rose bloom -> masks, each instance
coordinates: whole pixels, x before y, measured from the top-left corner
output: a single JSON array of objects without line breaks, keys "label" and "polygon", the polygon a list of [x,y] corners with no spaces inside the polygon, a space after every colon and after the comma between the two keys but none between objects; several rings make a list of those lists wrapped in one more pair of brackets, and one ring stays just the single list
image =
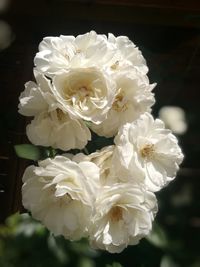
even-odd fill
[{"label": "rose bloom", "polygon": [[29,125],[27,125],[26,131],[28,138],[33,144],[37,145],[46,146],[50,146],[57,149],[57,148],[66,151],[72,149],[83,149],[87,144],[88,140],[91,140],[91,135],[90,131],[83,121],[79,120],[73,120],[59,108],[55,110],[50,112],[43,112],[38,115],[33,119]]},{"label": "rose bloom", "polygon": [[146,62],[141,52],[131,40],[126,36],[119,36],[115,37],[112,33],[108,33],[108,43],[113,45],[111,46],[114,47],[116,51],[114,55],[109,63],[110,69],[114,74],[118,71],[125,70],[130,71],[133,67],[139,71],[142,75],[144,75],[148,72],[148,68],[146,64]]},{"label": "rose bloom", "polygon": [[105,119],[107,113],[111,106],[114,99],[115,94],[116,86],[115,82],[108,76],[104,73],[100,71],[96,68],[92,68],[84,69],[72,69],[67,72],[63,72],[57,75],[53,79],[53,92],[62,109],[67,112],[68,112],[71,118],[81,119],[99,124],[98,123]]},{"label": "rose bloom", "polygon": [[[40,167],[33,166],[29,166],[25,171],[23,176],[22,201],[25,208],[29,210],[34,218],[41,221],[46,227],[56,235],[62,235],[66,238],[72,240],[76,240],[88,235],[88,226],[90,223],[93,207],[95,192],[95,182],[98,183],[99,175],[99,170],[97,166],[90,162],[82,162],[78,164],[63,156],[57,156],[53,159],[47,159],[38,163]],[[93,181],[91,186],[90,181]]]},{"label": "rose bloom", "polygon": [[143,76],[136,70],[132,70],[127,73],[125,72],[121,72],[114,77],[117,87],[116,91],[115,98],[105,120],[99,125],[92,124],[91,129],[96,133],[101,136],[110,137],[116,135],[120,127],[127,122],[131,122],[138,118],[141,114],[147,111],[150,112],[151,108],[155,101],[153,93],[151,92],[155,85],[156,84],[149,84],[148,76],[144,75]]},{"label": "rose bloom", "polygon": [[101,69],[105,69],[109,72],[115,72],[120,70],[129,68],[133,66],[137,68],[142,74],[146,74],[148,71],[145,60],[140,51],[126,36],[120,36],[116,37],[112,34],[108,34],[108,36],[101,34],[97,34],[94,30],[78,36],[77,37],[60,35],[59,37],[45,37],[39,46],[39,51],[36,55],[34,61],[36,68],[40,71],[51,77],[64,70],[68,70],[74,68],[80,68],[97,67]]},{"label": "rose bloom", "polygon": [[24,92],[22,92],[20,96],[19,111],[22,115],[29,116],[34,116],[34,118],[31,122],[27,127],[27,135],[29,139],[33,144],[37,145],[46,146],[50,146],[54,148],[58,148],[64,150],[76,149],[80,149],[84,148],[89,140],[91,140],[91,135],[90,131],[83,121],[75,119],[71,119],[67,113],[61,110],[60,105],[52,92],[53,91],[51,82],[46,77],[35,70],[34,72],[37,83],[31,82],[26,83]]},{"label": "rose bloom", "polygon": [[95,202],[96,212],[92,220],[92,226],[90,229],[90,242],[92,247],[109,251],[111,253],[119,253],[129,245],[134,245],[138,243],[141,238],[149,234],[152,227],[152,221],[157,211],[157,203],[155,195],[153,193],[145,191],[142,188],[135,184],[125,183],[127,184],[114,184],[111,186],[105,186],[99,193]]},{"label": "rose bloom", "polygon": [[[165,129],[164,123],[158,119],[154,120],[151,114],[145,112],[139,119],[132,123],[127,123],[120,128],[119,132],[114,141],[116,145],[116,148],[113,156],[116,163],[116,168],[123,178],[135,176],[136,173],[143,173],[145,177],[145,181],[144,182],[149,190],[153,191],[157,191],[174,179],[181,163],[183,159],[183,155],[179,146],[177,138],[172,134],[170,130]],[[138,177],[142,177],[140,174]]]}]

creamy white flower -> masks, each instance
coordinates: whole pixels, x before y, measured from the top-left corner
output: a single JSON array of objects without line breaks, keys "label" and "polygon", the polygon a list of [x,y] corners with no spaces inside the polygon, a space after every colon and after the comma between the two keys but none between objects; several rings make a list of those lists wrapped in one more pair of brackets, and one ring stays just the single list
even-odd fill
[{"label": "creamy white flower", "polygon": [[66,111],[61,110],[62,106],[57,100],[53,92],[51,81],[42,74],[35,70],[34,69],[34,74],[36,79],[36,83],[32,82],[28,82],[25,86],[26,87],[24,91],[20,96],[19,111],[22,115],[29,116],[34,116],[34,118],[31,122],[27,127],[27,135],[30,141],[35,145],[50,146],[64,150],[68,150],[76,148],[80,149],[84,148],[89,140],[91,140],[91,135],[90,131],[83,121],[75,119],[71,119]]},{"label": "creamy white flower", "polygon": [[113,166],[113,162],[112,158],[114,149],[114,146],[107,146],[103,148],[102,149],[88,155],[81,153],[76,154],[73,158],[74,161],[78,162],[85,161],[89,161],[94,163],[99,167],[100,171],[100,184],[103,185],[110,185],[117,182],[119,180],[116,175]]},{"label": "creamy white flower", "polygon": [[128,70],[134,67],[142,74],[146,74],[148,71],[148,67],[146,66],[146,62],[141,52],[129,38],[125,36],[120,36],[116,37],[109,32],[108,39],[106,35],[98,34],[92,30],[90,32],[76,37],[72,36],[45,37],[39,46],[39,51],[36,55],[34,61],[36,68],[40,71],[51,77],[58,73],[59,71],[71,69],[71,68],[90,67],[94,66],[105,70],[110,73],[122,70]]},{"label": "creamy white flower", "polygon": [[141,52],[131,40],[126,36],[121,36],[115,37],[112,33],[108,33],[108,42],[113,45],[116,51],[114,55],[114,56],[109,63],[111,71],[115,72],[119,70],[129,70],[133,67],[137,69],[141,74],[145,74],[148,72],[148,68],[146,64],[146,62]]},{"label": "creamy white flower", "polygon": [[95,66],[99,67],[102,66],[114,56],[115,50],[114,46],[112,44],[107,42],[107,37],[104,35],[97,34],[93,30],[87,33],[76,37],[72,36],[64,36],[62,35],[58,37],[45,37],[39,46],[39,51],[36,55],[34,61],[35,65],[37,69],[45,73],[46,75],[51,76],[55,74],[61,70],[67,70],[72,68],[89,67]]},{"label": "creamy white flower", "polygon": [[22,199],[24,207],[30,211],[35,219],[39,220],[51,231],[56,235],[61,235],[71,240],[76,240],[88,235],[88,225],[90,224],[91,216],[93,209],[94,198],[96,189],[90,185],[90,180],[99,180],[99,170],[97,166],[90,162],[82,162],[78,164],[62,156],[58,156],[53,159],[49,159],[39,162],[39,167],[33,166],[29,166],[25,171],[23,176]]},{"label": "creamy white flower", "polygon": [[43,111],[50,109],[54,104],[55,100],[55,98],[51,92],[51,85],[50,80],[49,80],[43,75],[37,71],[35,69],[34,74],[37,83],[30,81],[25,84],[25,89],[21,94],[19,98],[20,102],[18,106],[19,110],[19,113],[25,116],[34,116],[38,114]]},{"label": "creamy white flower", "polygon": [[72,118],[80,118],[84,120],[93,122],[98,124],[105,119],[106,114],[110,108],[112,104],[115,95],[116,85],[114,81],[108,76],[104,73],[100,71],[96,68],[83,68],[78,69],[73,69],[66,72],[61,73],[57,75],[53,78],[53,89],[54,94],[62,109],[69,113]]},{"label": "creamy white flower", "polygon": [[107,186],[102,188],[97,197],[95,205],[96,211],[92,221],[92,226],[90,229],[90,242],[92,247],[109,251],[111,253],[118,253],[120,252],[129,245],[134,245],[138,243],[141,238],[149,234],[152,227],[152,221],[157,211],[157,203],[155,195],[151,192],[143,191],[139,186],[127,183],[125,184],[114,184],[111,186]]},{"label": "creamy white flower", "polygon": [[65,151],[72,149],[83,149],[86,145],[89,140],[91,140],[91,135],[90,131],[83,121],[79,120],[73,120],[59,108],[55,110],[50,112],[43,112],[37,115],[26,128],[28,138],[34,145],[49,146],[61,149]]},{"label": "creamy white flower", "polygon": [[[132,123],[128,123],[122,126],[118,134],[115,139],[116,149],[114,153],[114,156],[116,164],[116,169],[118,166],[118,171],[122,173],[126,176],[127,172],[130,177],[139,171],[145,173],[145,183],[148,189],[152,191],[157,191],[174,179],[179,168],[179,164],[183,161],[183,155],[179,146],[177,138],[172,134],[170,130],[165,129],[164,123],[158,119],[154,120],[150,113],[144,113],[139,119]],[[123,167],[126,172],[123,173]]]},{"label": "creamy white flower", "polygon": [[120,126],[121,126],[127,122],[131,122],[138,118],[142,113],[146,112],[150,112],[151,108],[155,101],[153,93],[151,92],[155,85],[156,84],[149,84],[148,76],[144,75],[140,75],[138,71],[134,70],[127,73],[125,72],[121,72],[115,76],[116,88],[116,94],[112,106],[108,112],[107,117],[102,123],[98,125],[92,124],[91,129],[96,133],[101,136],[110,137],[116,135]]}]

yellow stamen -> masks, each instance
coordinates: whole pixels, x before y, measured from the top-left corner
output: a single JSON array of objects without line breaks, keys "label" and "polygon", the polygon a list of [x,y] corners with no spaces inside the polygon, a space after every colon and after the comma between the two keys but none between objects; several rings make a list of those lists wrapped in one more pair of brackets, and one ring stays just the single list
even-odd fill
[{"label": "yellow stamen", "polygon": [[141,156],[144,158],[152,158],[153,155],[155,151],[154,146],[153,144],[146,144],[140,151]]}]

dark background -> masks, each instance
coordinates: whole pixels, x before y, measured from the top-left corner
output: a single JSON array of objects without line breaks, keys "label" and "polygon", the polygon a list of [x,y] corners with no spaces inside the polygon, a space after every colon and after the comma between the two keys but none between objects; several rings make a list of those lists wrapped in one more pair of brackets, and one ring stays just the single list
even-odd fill
[{"label": "dark background", "polygon": [[[3,8],[0,1],[0,143],[0,221],[3,222],[7,216],[22,209],[21,204],[21,177],[27,162],[15,156],[13,145],[27,142],[25,135],[25,119],[17,113],[18,99],[20,92],[24,90],[24,83],[32,79],[33,59],[39,44],[44,36],[76,35],[94,30],[98,33],[106,33],[111,32],[116,35],[126,35],[141,49],[149,67],[149,77],[151,82],[157,82],[155,90],[156,103],[153,108],[153,113],[156,117],[160,108],[166,105],[175,105],[184,109],[188,126],[187,132],[183,136],[178,136],[180,144],[185,155],[185,159],[176,181],[158,194],[160,209],[157,219],[168,232],[171,237],[181,241],[184,245],[181,250],[182,255],[187,250],[194,254],[188,256],[190,260],[198,258],[200,234],[200,111],[200,1],[141,0],[135,1],[128,0],[120,1],[81,0],[77,1],[57,0],[12,0]],[[173,201],[178,198],[179,202]],[[189,266],[183,264],[179,266]]]}]

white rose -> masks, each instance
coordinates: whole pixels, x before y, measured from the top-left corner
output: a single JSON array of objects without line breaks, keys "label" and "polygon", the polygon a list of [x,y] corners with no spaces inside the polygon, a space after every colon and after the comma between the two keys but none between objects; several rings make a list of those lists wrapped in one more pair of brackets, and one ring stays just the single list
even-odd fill
[{"label": "white rose", "polygon": [[45,76],[41,74],[37,71],[35,69],[34,73],[36,81],[36,83],[31,81],[27,82],[25,85],[25,89],[21,94],[19,98],[20,102],[18,106],[19,110],[19,113],[25,116],[34,116],[38,114],[43,111],[48,110],[51,105],[52,107],[55,101],[55,98],[51,92],[51,85],[50,80],[48,80]]},{"label": "white rose", "polygon": [[127,123],[123,126],[121,128],[118,134],[115,138],[116,149],[114,153],[115,162],[119,172],[123,173],[124,177],[128,174],[129,178],[138,172],[143,172],[145,176],[145,183],[150,191],[157,191],[174,179],[179,168],[179,164],[183,161],[183,156],[176,137],[172,134],[170,130],[165,129],[164,124],[161,120],[158,119],[154,120],[150,113],[144,113],[139,119],[132,123]]},{"label": "white rose", "polygon": [[114,46],[110,43],[107,42],[107,37],[104,35],[99,35],[92,31],[82,35],[78,35],[77,37],[71,36],[49,37],[45,37],[39,46],[39,51],[36,55],[34,61],[36,68],[44,73],[48,76],[52,76],[61,70],[67,70],[73,68],[88,67],[95,66],[99,67],[102,66],[114,56],[115,50]]},{"label": "white rose", "polygon": [[72,118],[79,118],[84,120],[93,122],[97,124],[104,120],[106,115],[112,104],[115,94],[116,86],[115,82],[102,72],[95,68],[81,69],[73,69],[66,72],[61,73],[57,75],[53,78],[53,91],[55,96],[57,100],[60,104],[62,109],[69,113]]},{"label": "white rose", "polygon": [[89,140],[91,140],[91,134],[88,128],[85,123],[80,120],[73,120],[59,108],[55,110],[50,112],[43,112],[36,116],[26,128],[28,137],[31,142],[36,145],[46,146],[50,146],[54,148],[58,148],[66,151],[72,149],[83,149],[86,145]]},{"label": "white rose", "polygon": [[64,150],[68,150],[76,148],[80,149],[84,148],[89,140],[91,140],[91,135],[90,131],[83,121],[75,119],[71,119],[66,112],[61,110],[62,106],[57,100],[53,93],[51,81],[42,74],[35,70],[34,73],[37,83],[31,82],[27,82],[25,91],[20,95],[19,113],[26,116],[35,116],[31,123],[27,127],[27,135],[30,141],[35,145],[50,146]]},{"label": "white rose", "polygon": [[129,38],[125,36],[120,36],[116,37],[109,32],[108,39],[106,35],[98,34],[91,30],[90,32],[76,37],[72,36],[45,37],[39,46],[39,51],[36,55],[34,61],[36,68],[40,71],[51,77],[58,73],[60,71],[67,70],[73,68],[78,68],[82,67],[86,68],[94,66],[112,73],[122,70],[128,70],[134,67],[142,74],[146,74],[148,71],[148,67],[146,66],[146,62],[141,52]]},{"label": "white rose", "polygon": [[117,177],[114,171],[113,164],[112,155],[113,157],[114,146],[107,146],[103,148],[102,149],[88,155],[86,155],[82,153],[76,154],[73,158],[74,161],[78,162],[85,161],[89,161],[94,163],[99,167],[100,171],[100,181],[101,185],[110,185],[118,181]]},{"label": "white rose", "polygon": [[93,210],[93,205],[95,193],[95,188],[90,186],[90,180],[99,180],[99,170],[97,166],[90,162],[82,162],[78,164],[62,156],[58,156],[53,159],[49,159],[39,162],[39,167],[29,166],[25,171],[23,178],[22,197],[22,201],[25,208],[31,211],[32,215],[35,219],[39,220],[51,231],[56,235],[61,235],[71,240],[76,240],[82,238],[83,236],[87,236],[88,228]]},{"label": "white rose", "polygon": [[114,101],[111,108],[108,112],[107,117],[101,124],[97,125],[91,125],[91,129],[99,135],[109,137],[116,135],[120,126],[121,126],[127,122],[131,122],[138,118],[141,114],[147,111],[150,112],[150,108],[155,102],[154,96],[151,91],[155,86],[155,84],[150,85],[147,75],[142,75],[135,70],[133,70],[127,73],[125,72],[121,72],[115,76],[116,88],[116,93]]},{"label": "white rose", "polygon": [[107,186],[102,188],[97,197],[95,205],[96,211],[92,221],[94,226],[90,228],[90,236],[89,236],[92,247],[109,251],[111,253],[119,253],[129,245],[134,245],[138,243],[141,238],[149,234],[152,227],[152,221],[157,211],[157,203],[155,195],[152,193],[143,191],[143,190],[135,184],[126,184],[114,184],[111,186]]},{"label": "white rose", "polygon": [[121,70],[128,70],[132,68],[133,67],[137,69],[141,74],[145,74],[148,72],[148,68],[146,64],[146,62],[141,52],[130,39],[126,36],[121,36],[115,37],[113,34],[109,33],[108,38],[108,42],[113,45],[116,51],[113,58],[112,59],[109,63],[110,67],[110,70],[114,72]]}]

